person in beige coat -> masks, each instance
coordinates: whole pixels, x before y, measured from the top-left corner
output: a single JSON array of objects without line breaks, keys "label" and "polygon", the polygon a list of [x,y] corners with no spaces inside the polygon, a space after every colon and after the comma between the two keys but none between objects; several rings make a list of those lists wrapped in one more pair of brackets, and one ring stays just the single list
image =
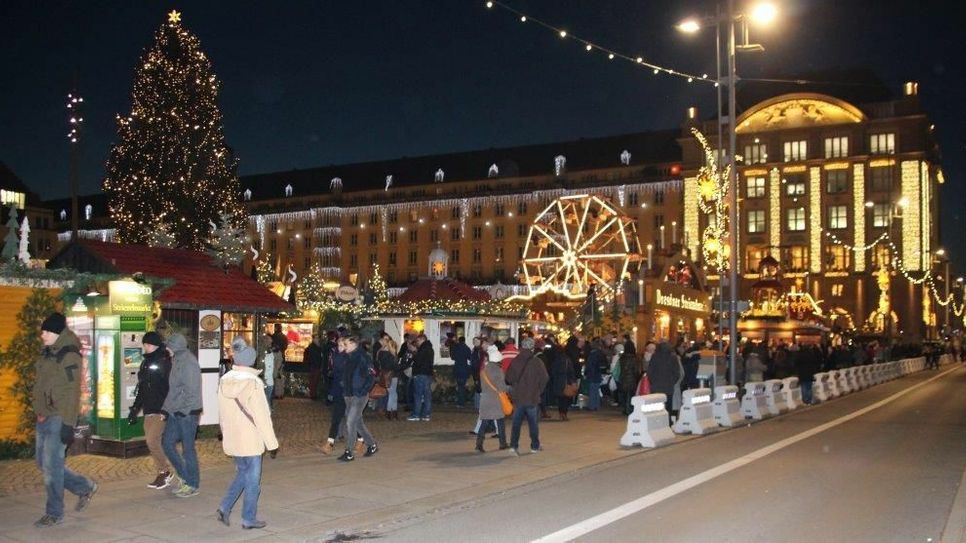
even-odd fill
[{"label": "person in beige coat", "polygon": [[230,485],[217,511],[217,519],[228,527],[231,509],[243,492],[242,529],[254,529],[266,527],[266,522],[257,519],[257,503],[260,492],[260,482],[263,453],[268,449],[273,459],[279,446],[274,431],[267,400],[264,392],[265,384],[259,376],[260,371],[252,367],[257,355],[256,351],[241,340],[233,342],[234,356],[234,367],[221,378],[218,389],[218,399],[223,449],[226,455],[234,457],[237,475]]}]

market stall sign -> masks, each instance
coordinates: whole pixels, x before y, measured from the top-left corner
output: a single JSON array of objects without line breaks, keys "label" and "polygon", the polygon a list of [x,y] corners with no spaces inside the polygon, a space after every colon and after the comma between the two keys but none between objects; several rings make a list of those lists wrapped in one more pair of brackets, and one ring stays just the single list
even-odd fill
[{"label": "market stall sign", "polygon": [[150,314],[152,310],[153,300],[151,286],[131,281],[109,281],[109,302],[111,313],[120,315],[123,314]]},{"label": "market stall sign", "polygon": [[346,302],[350,302],[355,301],[358,295],[357,289],[351,286],[347,285],[343,285],[338,288],[335,293],[336,298],[342,301]]},{"label": "market stall sign", "polygon": [[682,292],[662,292],[662,288],[656,288],[655,295],[655,304],[659,306],[705,313],[709,313],[711,309],[707,298],[702,299],[696,296],[691,296]]}]

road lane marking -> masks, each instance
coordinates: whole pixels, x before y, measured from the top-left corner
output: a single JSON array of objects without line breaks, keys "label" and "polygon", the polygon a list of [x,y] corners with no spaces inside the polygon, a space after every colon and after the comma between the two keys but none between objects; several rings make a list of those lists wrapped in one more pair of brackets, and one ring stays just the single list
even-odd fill
[{"label": "road lane marking", "polygon": [[901,397],[950,373],[958,370],[962,367],[958,365],[933,377],[859,410],[757,450],[668,486],[615,508],[535,540],[534,543],[560,543],[570,541],[636,513],[771,454],[829,429],[845,423],[890,403]]}]

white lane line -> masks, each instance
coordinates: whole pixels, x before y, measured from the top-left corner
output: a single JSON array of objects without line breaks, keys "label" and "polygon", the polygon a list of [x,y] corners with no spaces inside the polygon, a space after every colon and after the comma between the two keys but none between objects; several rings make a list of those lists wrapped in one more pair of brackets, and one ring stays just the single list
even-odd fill
[{"label": "white lane line", "polygon": [[757,450],[668,486],[615,508],[535,540],[534,543],[560,543],[570,541],[650,507],[679,494],[803,440],[829,429],[847,422],[894,401],[899,398],[962,367],[958,365],[927,380],[906,389],[857,411]]}]

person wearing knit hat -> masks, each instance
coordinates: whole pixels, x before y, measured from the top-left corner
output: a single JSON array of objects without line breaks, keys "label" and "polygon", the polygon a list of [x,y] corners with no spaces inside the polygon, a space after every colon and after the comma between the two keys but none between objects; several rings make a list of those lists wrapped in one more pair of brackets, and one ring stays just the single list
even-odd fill
[{"label": "person wearing knit hat", "polygon": [[503,450],[508,448],[505,427],[505,417],[499,393],[507,391],[504,373],[501,367],[503,356],[495,345],[488,345],[483,358],[488,362],[481,369],[481,379],[482,383],[479,407],[479,420],[475,451],[484,452],[483,444],[486,433],[484,429],[490,420],[494,422],[499,440],[499,448]]},{"label": "person wearing knit hat", "polygon": [[160,334],[155,331],[148,331],[142,338],[144,356],[138,372],[138,381],[135,400],[130,409],[128,416],[128,424],[133,425],[137,423],[139,411],[144,411],[144,430],[146,443],[150,454],[154,461],[157,472],[155,480],[147,484],[148,488],[161,490],[169,486],[174,477],[162,445],[162,438],[166,424],[166,418],[162,410],[169,388],[169,377],[172,366],[171,358],[164,346],[164,342]]},{"label": "person wearing knit hat", "polygon": [[36,418],[36,460],[46,482],[45,486],[47,495],[45,514],[33,524],[37,527],[53,526],[62,522],[64,514],[64,489],[80,497],[74,509],[79,512],[87,508],[99,486],[94,481],[75,472],[65,466],[65,452],[73,441],[80,403],[80,387],[82,362],[79,339],[66,325],[64,314],[53,313],[43,321],[40,335],[44,347],[35,365],[36,377],[32,390],[32,405]]}]

